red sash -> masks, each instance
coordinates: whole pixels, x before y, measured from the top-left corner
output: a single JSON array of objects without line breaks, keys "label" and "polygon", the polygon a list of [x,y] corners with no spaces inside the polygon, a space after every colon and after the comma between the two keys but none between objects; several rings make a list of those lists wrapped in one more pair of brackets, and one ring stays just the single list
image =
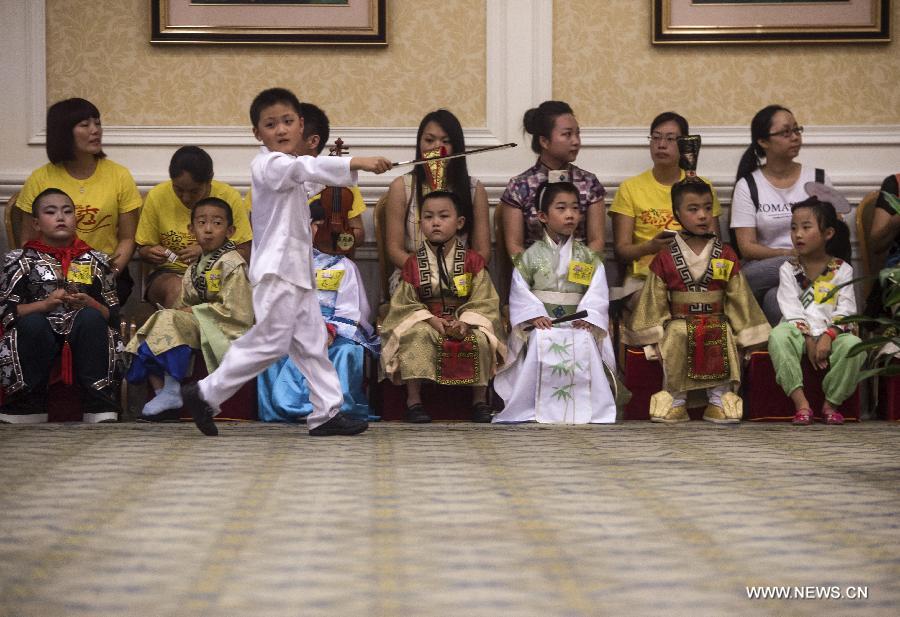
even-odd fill
[{"label": "red sash", "polygon": [[438,351],[437,382],[446,385],[470,385],[476,382],[479,371],[479,353],[477,340],[474,334],[469,334],[462,340],[440,337]]},{"label": "red sash", "polygon": [[721,379],[729,375],[729,365],[727,353],[727,332],[725,319],[720,315],[701,315],[686,315],[687,335],[687,343],[688,377],[697,380],[708,380]]}]

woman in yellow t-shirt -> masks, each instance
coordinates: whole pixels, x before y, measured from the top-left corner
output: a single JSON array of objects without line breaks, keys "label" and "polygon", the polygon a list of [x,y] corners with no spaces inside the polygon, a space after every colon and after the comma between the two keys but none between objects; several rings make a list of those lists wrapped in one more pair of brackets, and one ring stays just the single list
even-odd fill
[{"label": "woman in yellow t-shirt", "polygon": [[182,287],[182,277],[189,264],[197,260],[202,252],[195,237],[189,230],[192,206],[206,197],[219,197],[231,206],[234,220],[235,232],[231,239],[244,259],[249,262],[252,236],[249,215],[239,192],[228,184],[214,180],[213,162],[208,153],[196,146],[185,146],[178,149],[171,158],[169,168],[170,180],[156,186],[147,193],[137,230],[136,237],[140,259],[155,267],[145,282],[146,298],[149,302],[171,309],[180,295]]},{"label": "woman in yellow t-shirt", "polygon": [[[79,98],[70,98],[53,104],[47,111],[46,146],[49,163],[35,170],[28,178],[17,200],[17,207],[31,215],[33,199],[47,188],[59,188],[71,196],[76,208],[76,230],[78,237],[95,249],[110,255],[112,268],[117,274],[117,288],[120,304],[124,304],[131,292],[133,282],[127,267],[135,249],[134,235],[137,225],[141,198],[132,176],[126,168],[107,159],[102,149],[102,129],[99,110],[89,101]],[[22,243],[33,238],[34,231],[30,225],[24,225]]]},{"label": "woman in yellow t-shirt", "polygon": [[[614,250],[619,261],[629,266],[620,291],[614,294],[619,298],[626,298],[626,307],[631,309],[637,301],[637,292],[641,289],[648,272],[648,267],[654,256],[674,239],[674,232],[682,229],[673,216],[670,187],[685,177],[685,173],[679,166],[679,153],[676,138],[689,135],[689,125],[685,118],[675,112],[664,112],[656,117],[651,124],[649,140],[653,167],[638,175],[624,180],[617,191],[610,209],[613,224]],[[720,236],[719,220],[720,204],[713,189],[714,232]]]}]

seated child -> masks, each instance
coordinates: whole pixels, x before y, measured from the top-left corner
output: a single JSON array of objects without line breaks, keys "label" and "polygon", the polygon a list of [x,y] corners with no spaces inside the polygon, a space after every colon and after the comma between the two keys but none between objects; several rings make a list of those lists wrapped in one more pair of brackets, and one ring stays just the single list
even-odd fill
[{"label": "seated child", "polygon": [[54,361],[61,356],[63,382],[70,384],[77,382],[81,388],[83,420],[91,423],[117,421],[119,409],[113,398],[122,370],[122,342],[112,324],[118,324],[118,305],[115,280],[109,256],[92,248],[76,237],[76,215],[72,199],[60,189],[48,188],[35,197],[32,205],[33,225],[40,237],[6,254],[0,286],[0,312],[4,336],[0,340],[0,383],[5,388],[6,404],[0,411],[0,421],[8,423],[47,422],[47,390]]},{"label": "seated child", "polygon": [[650,416],[653,422],[674,423],[689,420],[686,404],[688,390],[706,389],[708,398],[703,419],[715,423],[738,423],[742,416],[742,401],[734,392],[740,382],[741,362],[738,349],[764,343],[768,338],[770,326],[741,273],[738,258],[731,247],[721,242],[714,234],[713,200],[710,186],[699,178],[689,177],[673,185],[671,191],[674,216],[682,227],[668,249],[661,250],[650,264],[650,272],[625,336],[629,343],[656,346],[665,376],[665,390],[654,394],[651,400]]},{"label": "seated child", "polygon": [[830,368],[822,383],[826,400],[821,411],[827,424],[843,424],[844,418],[836,408],[856,390],[859,373],[865,361],[865,353],[848,356],[849,350],[861,340],[854,334],[855,324],[835,324],[838,318],[856,314],[856,305],[853,286],[849,283],[854,276],[850,265],[851,249],[847,225],[838,219],[833,205],[812,197],[792,206],[791,238],[798,255],[781,265],[777,297],[783,320],[773,330],[769,339],[769,350],[779,384],[795,405],[794,425],[810,425],[814,416],[803,389],[801,359],[805,352],[813,366],[819,369]]},{"label": "seated child", "polygon": [[[370,420],[368,399],[363,387],[366,349],[377,355],[380,351],[380,341],[368,321],[369,306],[359,271],[353,261],[344,256],[327,254],[313,248],[313,261],[315,269],[317,294],[324,322],[322,326],[328,329],[328,356],[337,371],[343,393],[343,402],[340,411],[349,416]],[[289,357],[285,356],[258,376],[259,419],[263,421],[297,422],[310,414],[313,409],[306,379]],[[325,211],[317,200],[310,204],[312,237],[325,219]]]},{"label": "seated child", "polygon": [[[601,256],[572,236],[581,218],[578,189],[569,182],[543,183],[537,190],[538,217],[544,228],[544,238],[533,243],[524,253],[516,256],[510,295],[510,320],[513,330],[509,344],[510,355],[514,360],[497,374],[493,387],[506,404],[504,410],[493,418],[493,422],[590,423],[611,423],[616,421],[616,406],[613,391],[616,362],[608,332],[608,288]],[[551,319],[573,314],[583,310],[587,311],[586,318],[553,325]]]},{"label": "seated child", "polygon": [[142,415],[147,419],[178,419],[175,413],[160,415],[164,411],[176,411],[183,406],[179,383],[189,375],[193,350],[201,350],[208,370],[214,371],[232,342],[251,327],[254,320],[251,292],[246,270],[246,263],[229,238],[234,232],[233,215],[230,205],[220,198],[210,197],[199,201],[192,207],[189,231],[196,237],[202,251],[200,258],[189,267],[182,278],[181,296],[172,309],[162,309],[153,314],[129,342],[126,351],[132,355],[127,377],[129,382],[141,382],[148,378],[157,395],[143,407]]},{"label": "seated child", "polygon": [[387,316],[382,326],[382,365],[387,376],[396,384],[405,383],[407,387],[407,422],[423,423],[432,421],[421,402],[421,381],[428,380],[443,384],[473,386],[473,422],[491,422],[492,414],[486,399],[486,386],[499,365],[503,364],[506,354],[497,295],[482,258],[472,250],[467,250],[456,234],[466,222],[460,214],[460,200],[453,192],[438,190],[425,195],[422,202],[421,227],[425,241],[407,261],[402,271],[399,284],[392,296]]}]

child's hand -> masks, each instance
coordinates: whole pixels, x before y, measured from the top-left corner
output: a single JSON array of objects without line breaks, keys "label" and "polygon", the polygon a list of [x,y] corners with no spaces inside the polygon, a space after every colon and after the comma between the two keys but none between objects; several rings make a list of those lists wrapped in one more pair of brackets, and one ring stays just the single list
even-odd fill
[{"label": "child's hand", "polygon": [[64,301],[67,306],[73,309],[80,309],[89,306],[93,306],[95,301],[86,293],[77,292],[75,293],[70,293],[65,296]]},{"label": "child's hand", "polygon": [[438,332],[441,336],[446,336],[446,321],[438,316],[433,316],[427,320],[427,323]]},{"label": "child's hand", "polygon": [[577,329],[589,330],[593,327],[590,323],[580,319],[573,321],[573,327]]},{"label": "child's hand", "polygon": [[190,244],[184,248],[176,252],[179,262],[186,264],[192,263],[198,260],[202,252],[199,244],[196,243]]},{"label": "child's hand", "polygon": [[552,324],[551,320],[547,317],[537,317],[527,321],[537,329],[552,329]]},{"label": "child's hand", "polygon": [[361,170],[371,172],[376,174],[380,174],[392,169],[393,163],[387,158],[379,156],[373,156],[369,157],[352,157],[350,161],[350,167],[351,171],[356,170]]},{"label": "child's hand", "polygon": [[48,295],[48,297],[43,301],[44,305],[42,312],[51,312],[60,307],[64,303],[67,292],[63,289],[56,289]]},{"label": "child's hand", "polygon": [[816,343],[816,352],[814,366],[820,369],[826,369],[828,366],[828,361],[830,354],[832,343],[832,339],[826,334],[822,334]]},{"label": "child's hand", "polygon": [[448,335],[456,339],[461,340],[469,334],[471,330],[471,326],[467,323],[459,321],[454,321],[450,323]]}]

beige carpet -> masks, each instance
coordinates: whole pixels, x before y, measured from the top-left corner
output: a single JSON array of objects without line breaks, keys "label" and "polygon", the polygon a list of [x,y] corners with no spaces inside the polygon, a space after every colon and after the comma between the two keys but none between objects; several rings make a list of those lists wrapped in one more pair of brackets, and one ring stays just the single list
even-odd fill
[{"label": "beige carpet", "polygon": [[[870,422],[846,427],[759,425],[724,428],[698,423],[673,427],[636,423],[603,427],[573,427],[380,424],[357,438],[310,438],[298,426],[224,425],[219,439],[202,438],[191,425],[1,426],[0,616],[80,616],[485,615],[898,615],[900,601],[900,425]],[[746,587],[752,585],[846,587],[867,586],[868,600],[749,600]]]}]

